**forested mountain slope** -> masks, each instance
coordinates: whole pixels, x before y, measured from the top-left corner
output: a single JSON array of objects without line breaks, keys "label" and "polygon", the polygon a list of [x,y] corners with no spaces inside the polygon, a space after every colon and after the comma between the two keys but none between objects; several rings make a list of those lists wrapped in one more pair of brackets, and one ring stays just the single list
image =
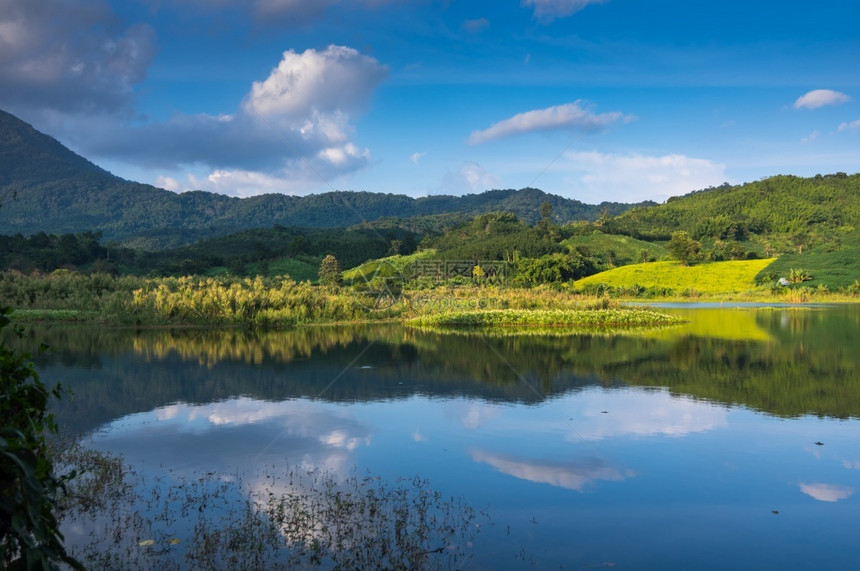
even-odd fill
[{"label": "forested mountain slope", "polygon": [[745,240],[759,239],[773,253],[794,249],[798,251],[811,247],[838,249],[841,238],[860,228],[860,174],[837,173],[806,178],[781,175],[737,186],[726,185],[671,198],[664,204],[648,208],[634,208],[607,222],[603,231],[656,240],[668,240],[675,230],[686,230],[694,239]]},{"label": "forested mountain slope", "polygon": [[301,197],[273,194],[242,199],[200,191],[178,194],[144,184],[127,181],[113,175],[74,153],[55,140],[8,113],[0,111],[0,225],[4,234],[47,232],[51,233],[102,232],[105,239],[126,241],[134,237],[146,237],[133,243],[153,249],[251,228],[267,228],[273,225],[315,227],[345,227],[386,217],[406,218],[457,212],[472,215],[501,210],[513,212],[525,221],[536,222],[542,202],[550,202],[557,222],[595,219],[602,213],[619,214],[631,206],[618,203],[588,205],[530,188],[519,190],[496,190],[460,197],[441,195],[415,199],[404,195],[339,191]]}]

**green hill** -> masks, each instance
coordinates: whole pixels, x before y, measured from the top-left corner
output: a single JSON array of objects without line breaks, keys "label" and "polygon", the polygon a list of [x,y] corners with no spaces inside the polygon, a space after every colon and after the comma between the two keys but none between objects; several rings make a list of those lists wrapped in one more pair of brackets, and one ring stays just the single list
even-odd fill
[{"label": "green hill", "polygon": [[606,233],[621,234],[651,241],[666,241],[677,230],[687,231],[693,238],[704,242],[716,240],[754,243],[764,256],[793,252],[802,252],[810,248],[834,251],[840,249],[842,237],[860,227],[860,174],[837,173],[806,178],[781,175],[737,186],[725,185],[671,198],[664,204],[648,208],[635,208],[607,221],[601,229]]},{"label": "green hill", "polygon": [[636,239],[628,236],[606,234],[596,230],[588,234],[575,236],[562,241],[562,244],[572,249],[584,248],[591,252],[602,254],[614,265],[620,266],[662,259],[670,255],[664,246],[659,244]]},{"label": "green hill", "polygon": [[398,220],[397,226],[422,225],[416,218],[457,212],[469,216],[495,211],[509,211],[528,222],[537,221],[542,202],[550,202],[557,222],[596,219],[601,213],[618,214],[631,207],[620,203],[590,205],[548,194],[534,188],[498,190],[460,197],[443,195],[418,198],[394,194],[341,191],[299,197],[272,193],[242,199],[201,191],[178,194],[151,186],[123,180],[100,168],[9,113],[0,111],[0,226],[5,234],[101,232],[106,240],[116,240],[148,249],[176,246],[252,228],[269,228],[275,225],[321,228],[347,227],[380,219]]}]

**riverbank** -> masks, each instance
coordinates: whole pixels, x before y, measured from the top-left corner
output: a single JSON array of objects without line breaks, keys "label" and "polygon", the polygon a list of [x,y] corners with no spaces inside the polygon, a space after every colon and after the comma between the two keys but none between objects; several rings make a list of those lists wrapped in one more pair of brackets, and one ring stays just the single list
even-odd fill
[{"label": "riverbank", "polygon": [[[45,275],[0,274],[0,306],[13,307],[18,322],[91,322],[116,327],[245,327],[281,329],[305,325],[397,321],[436,326],[453,315],[468,315],[470,320],[479,319],[484,327],[502,312],[522,312],[516,319],[518,325],[553,327],[582,322],[584,312],[596,310],[619,310],[628,320],[633,318],[622,305],[626,303],[693,302],[716,303],[857,303],[860,299],[856,293],[828,291],[822,288],[793,287],[777,289],[762,287],[740,292],[702,293],[687,289],[682,295],[634,285],[625,287],[592,287],[586,291],[575,291],[579,283],[556,287],[542,286],[531,288],[477,285],[450,286],[442,285],[429,289],[407,289],[391,286],[375,291],[359,291],[347,286],[321,287],[284,278],[193,277],[144,279],[129,276],[89,275],[63,271]],[[620,325],[616,315],[595,313],[603,316],[597,326]]]}]

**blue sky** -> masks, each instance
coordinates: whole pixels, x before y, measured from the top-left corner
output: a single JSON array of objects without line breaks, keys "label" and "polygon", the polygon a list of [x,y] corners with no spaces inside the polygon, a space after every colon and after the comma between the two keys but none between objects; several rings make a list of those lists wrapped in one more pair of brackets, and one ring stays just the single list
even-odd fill
[{"label": "blue sky", "polygon": [[778,174],[810,175],[860,169],[860,9],[855,2],[622,0],[122,0],[0,0],[0,105],[119,176],[179,191],[199,189],[239,196],[276,192],[306,194],[338,189],[428,195],[531,186],[584,202],[657,200],[725,182],[740,183]]}]

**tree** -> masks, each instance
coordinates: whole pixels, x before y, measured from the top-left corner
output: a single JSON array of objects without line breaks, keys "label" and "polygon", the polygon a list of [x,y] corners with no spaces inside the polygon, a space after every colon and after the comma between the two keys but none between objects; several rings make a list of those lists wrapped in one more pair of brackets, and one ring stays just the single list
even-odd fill
[{"label": "tree", "polygon": [[545,200],[542,204],[540,209],[541,219],[547,223],[547,224],[551,222],[552,211],[553,209],[551,203]]},{"label": "tree", "polygon": [[688,265],[692,262],[701,259],[701,243],[695,240],[686,232],[681,230],[672,233],[671,238],[667,246],[670,253],[684,265]]},{"label": "tree", "polygon": [[337,285],[341,282],[341,270],[336,257],[331,254],[329,254],[322,260],[319,271],[319,283],[326,286]]}]

